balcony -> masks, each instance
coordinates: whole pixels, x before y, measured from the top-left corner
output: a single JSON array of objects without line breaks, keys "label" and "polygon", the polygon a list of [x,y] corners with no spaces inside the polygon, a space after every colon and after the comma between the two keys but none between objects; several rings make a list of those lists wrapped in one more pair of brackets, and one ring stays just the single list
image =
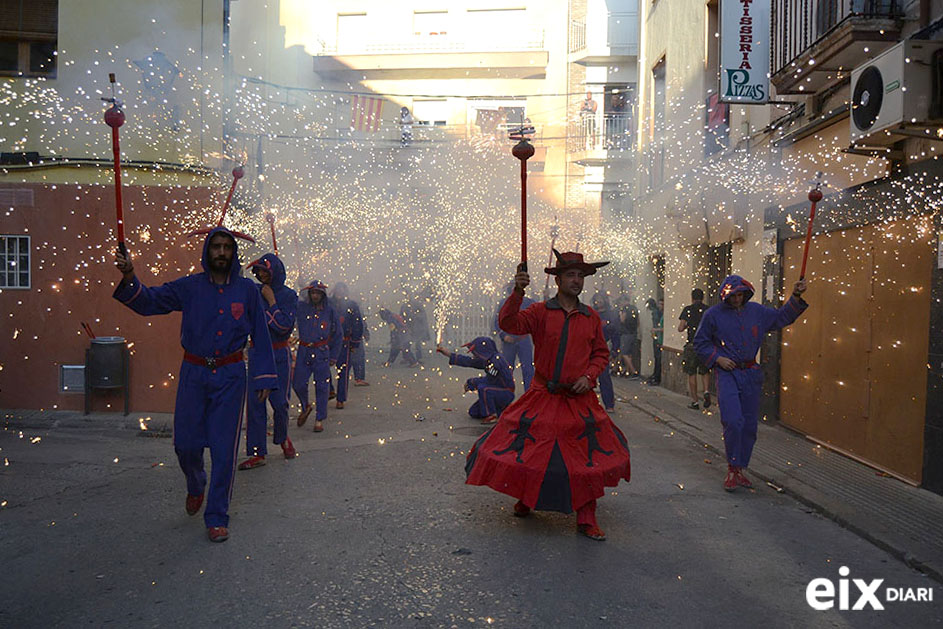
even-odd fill
[{"label": "balcony", "polygon": [[611,162],[631,159],[633,153],[634,117],[624,114],[607,114],[599,118],[582,118],[571,126],[571,131],[568,136],[567,147],[571,161],[583,166],[603,166]]},{"label": "balcony", "polygon": [[638,54],[638,13],[608,13],[605,18],[584,20],[575,19],[571,21],[569,31],[569,58],[570,62],[588,66],[597,65],[606,65],[634,60]]},{"label": "balcony", "polygon": [[895,44],[900,38],[903,13],[901,0],[773,0],[771,79],[779,94],[812,94],[832,84],[858,66]]},{"label": "balcony", "polygon": [[418,35],[400,40],[378,41],[356,40],[339,43],[333,46],[323,45],[314,57],[314,70],[317,74],[341,78],[355,76],[360,79],[519,78],[541,78],[545,76],[549,55],[545,47],[543,29],[526,29],[511,38],[484,35],[454,36],[444,33],[436,36]]}]

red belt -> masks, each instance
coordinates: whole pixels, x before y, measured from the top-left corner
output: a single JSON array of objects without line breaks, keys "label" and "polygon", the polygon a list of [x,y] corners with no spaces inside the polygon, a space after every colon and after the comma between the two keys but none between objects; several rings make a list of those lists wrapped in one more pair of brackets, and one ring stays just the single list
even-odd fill
[{"label": "red belt", "polygon": [[748,369],[753,367],[757,365],[756,361],[750,360],[752,361],[738,362],[735,363],[735,368],[740,369]]},{"label": "red belt", "polygon": [[302,341],[299,341],[299,345],[305,347],[314,348],[324,346],[328,344],[330,340],[323,340],[311,343]]},{"label": "red belt", "polygon": [[231,354],[219,358],[215,357],[204,358],[185,351],[184,356],[184,360],[189,363],[214,369],[218,367],[239,362],[243,360],[243,351],[240,350]]},{"label": "red belt", "polygon": [[290,342],[286,338],[286,340],[275,343],[272,344],[273,351],[274,350],[281,349],[289,347]]}]

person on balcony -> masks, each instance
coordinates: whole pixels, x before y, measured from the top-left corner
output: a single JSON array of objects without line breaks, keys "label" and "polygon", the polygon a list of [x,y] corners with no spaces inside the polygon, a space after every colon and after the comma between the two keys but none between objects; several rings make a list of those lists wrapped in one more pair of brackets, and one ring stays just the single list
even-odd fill
[{"label": "person on balcony", "polygon": [[412,133],[413,125],[415,122],[414,118],[407,107],[403,106],[400,111],[399,123],[401,130],[401,147],[407,147],[412,141]]},{"label": "person on balcony", "polygon": [[581,105],[580,112],[581,131],[588,142],[587,150],[596,147],[596,115],[598,107],[597,103],[593,98],[592,92],[587,91],[586,96]]}]

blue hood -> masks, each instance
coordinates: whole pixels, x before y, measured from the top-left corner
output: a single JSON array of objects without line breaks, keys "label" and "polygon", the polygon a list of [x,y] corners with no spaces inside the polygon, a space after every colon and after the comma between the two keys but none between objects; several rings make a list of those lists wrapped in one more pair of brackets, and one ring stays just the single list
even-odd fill
[{"label": "blue hood", "polygon": [[268,253],[248,265],[250,268],[254,267],[258,267],[266,269],[270,272],[272,276],[271,284],[273,291],[285,285],[286,273],[285,268],[281,260],[274,254]]},{"label": "blue hood", "polygon": [[229,273],[229,281],[231,282],[241,276],[241,265],[238,254],[238,241],[231,231],[223,227],[214,227],[206,236],[203,247],[201,262],[204,272],[210,273],[210,264],[208,258],[208,248],[210,241],[215,234],[222,233],[227,235],[233,240],[233,258]]},{"label": "blue hood", "polygon": [[497,348],[494,340],[488,337],[478,337],[462,346],[469,349],[474,356],[486,360],[490,360],[497,352]]},{"label": "blue hood", "polygon": [[719,290],[719,297],[722,303],[726,303],[726,299],[733,294],[737,292],[741,292],[745,293],[744,304],[753,297],[755,290],[752,284],[738,275],[729,275],[723,282]]}]

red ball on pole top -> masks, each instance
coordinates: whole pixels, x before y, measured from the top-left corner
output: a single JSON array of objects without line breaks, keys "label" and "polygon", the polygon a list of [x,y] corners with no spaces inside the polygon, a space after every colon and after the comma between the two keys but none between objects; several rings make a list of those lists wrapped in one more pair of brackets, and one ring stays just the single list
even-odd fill
[{"label": "red ball on pole top", "polygon": [[273,225],[276,219],[275,214],[271,212],[267,212],[264,217],[267,222],[271,225]]},{"label": "red ball on pole top", "polygon": [[811,190],[808,195],[809,202],[816,203],[822,200],[823,194],[820,189],[817,187]]},{"label": "red ball on pole top", "polygon": [[125,123],[126,119],[125,115],[118,106],[117,104],[116,104],[106,110],[104,114],[104,120],[109,127],[116,128],[120,127]]},{"label": "red ball on pole top", "polygon": [[524,162],[535,154],[535,148],[525,139],[521,139],[512,149],[512,155],[516,158]]},{"label": "red ball on pole top", "polygon": [[235,179],[240,179],[244,176],[245,172],[243,167],[241,166],[237,166],[232,170],[232,174]]}]

